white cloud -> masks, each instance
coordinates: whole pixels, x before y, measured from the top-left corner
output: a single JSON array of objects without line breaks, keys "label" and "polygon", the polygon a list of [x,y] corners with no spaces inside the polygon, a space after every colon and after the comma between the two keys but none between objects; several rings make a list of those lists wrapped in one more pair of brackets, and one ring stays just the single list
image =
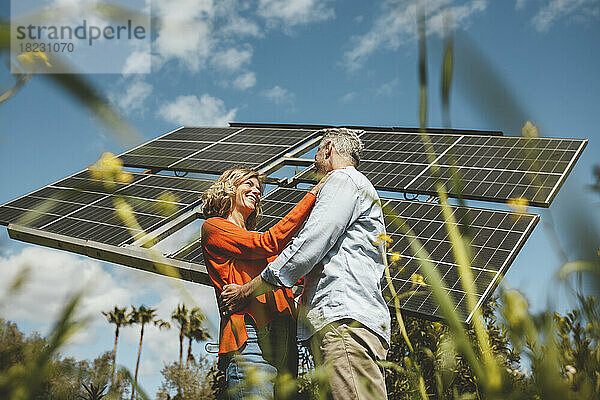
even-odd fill
[{"label": "white cloud", "polygon": [[152,57],[150,51],[135,51],[129,55],[125,62],[125,65],[122,71],[122,74],[132,74],[151,73],[151,61]]},{"label": "white cloud", "polygon": [[533,18],[532,22],[536,30],[540,32],[547,32],[553,24],[560,19],[571,18],[598,18],[600,15],[600,5],[597,0],[551,0],[550,2],[542,7]]},{"label": "white cloud", "polygon": [[240,69],[246,64],[250,63],[253,54],[252,49],[248,47],[244,49],[239,49],[231,48],[224,51],[217,52],[211,57],[211,61],[213,65],[217,68],[222,69],[229,71],[235,71]]},{"label": "white cloud", "polygon": [[347,103],[355,99],[356,97],[356,92],[349,92],[340,97],[340,102],[345,103]]},{"label": "white cloud", "polygon": [[[108,335],[110,330],[99,311],[112,309],[115,305],[126,306],[134,300],[133,293],[138,293],[125,282],[119,282],[103,268],[100,262],[77,255],[39,247],[27,247],[19,253],[0,259],[0,282],[4,283],[0,288],[1,297],[6,308],[1,309],[3,317],[21,324],[25,322],[44,335],[48,334],[66,303],[74,294],[80,291],[84,293],[75,317],[79,319],[87,319],[88,324],[71,337],[64,350],[68,353],[83,354],[88,357],[87,347]],[[18,292],[7,296],[7,286],[24,267],[29,269],[28,279]],[[99,354],[106,349],[98,349],[94,354]]]},{"label": "white cloud", "polygon": [[124,92],[120,91],[118,95],[112,94],[110,96],[111,101],[116,104],[123,113],[129,114],[135,111],[142,111],[144,108],[144,102],[151,94],[153,90],[152,85],[141,80],[136,80],[127,86]]},{"label": "white cloud", "polygon": [[[377,50],[382,49],[395,50],[400,46],[416,39],[416,3],[412,2],[389,2],[384,6],[381,14],[376,19],[370,31],[363,35],[352,38],[352,48],[344,54],[347,69],[355,70],[361,67],[369,56]],[[485,10],[487,6],[487,0],[465,0],[462,4],[451,6],[451,0],[428,0],[423,2],[426,19],[427,32],[442,35],[444,28],[444,12],[448,9],[452,17],[452,28],[465,27],[474,15]]]},{"label": "white cloud", "polygon": [[259,0],[258,9],[258,14],[267,20],[267,24],[272,26],[281,25],[285,27],[291,27],[296,25],[305,24],[327,20],[335,16],[334,10],[327,6],[328,1],[310,0]]},{"label": "white cloud", "polygon": [[220,33],[225,36],[256,37],[261,37],[262,34],[258,25],[254,22],[246,18],[244,18],[238,15],[235,15],[230,17],[220,30]]},{"label": "white cloud", "polygon": [[395,94],[397,94],[397,89],[399,85],[400,81],[399,78],[396,78],[392,80],[383,84],[375,89],[375,93],[377,96],[384,97],[389,97]]},{"label": "white cloud", "polygon": [[[101,14],[90,10],[90,2],[86,0],[54,0],[47,6],[51,9],[56,9],[60,12],[52,16],[55,22],[59,21],[65,23],[74,24],[81,23],[81,18],[85,16],[88,25],[102,26],[106,26],[108,21],[103,18]],[[48,23],[51,21],[46,21],[44,22]]]},{"label": "white cloud", "polygon": [[[154,13],[157,18],[157,37],[153,43],[153,55],[152,66],[160,68],[169,60],[176,60],[193,72],[198,72],[206,68],[217,68],[235,71],[251,61],[252,49],[240,39],[264,37],[262,25],[287,31],[293,26],[326,20],[334,17],[334,9],[328,5],[332,0],[260,0],[253,2],[242,0],[163,0],[154,2]],[[221,52],[215,51],[230,45],[237,42],[236,48]],[[141,66],[132,60],[131,65]]]},{"label": "white cloud", "polygon": [[268,99],[276,104],[293,104],[295,100],[295,95],[288,90],[279,86],[274,86],[273,88],[263,91],[263,95]]},{"label": "white cloud", "polygon": [[524,8],[525,8],[526,3],[530,2],[528,1],[530,0],[516,0],[515,9],[520,10]]},{"label": "white cloud", "polygon": [[211,20],[214,15],[214,6],[212,0],[163,0],[155,3],[155,9],[159,19],[157,37],[153,47],[165,60],[178,59],[191,70],[196,72],[203,66],[213,47],[214,43]]},{"label": "white cloud", "polygon": [[165,120],[180,125],[201,126],[225,126],[229,122],[234,119],[237,109],[227,110],[224,103],[221,99],[215,98],[207,94],[203,94],[199,99],[196,95],[180,96],[173,102],[168,103],[162,106],[159,113]]},{"label": "white cloud", "polygon": [[234,87],[240,90],[244,90],[248,89],[252,87],[256,84],[256,77],[254,72],[247,72],[235,78],[233,82],[233,87]]},{"label": "white cloud", "polygon": [[100,262],[68,253],[37,247],[28,247],[19,253],[0,259],[0,281],[5,283],[0,288],[3,293],[3,298],[6,294],[6,284],[12,281],[23,268],[29,268],[30,278],[24,285],[21,292],[10,298],[12,305],[2,310],[2,314],[10,319],[26,320],[49,328],[49,324],[56,319],[66,300],[80,290],[85,289],[85,293],[80,308],[79,317],[95,315],[102,310],[109,309],[115,304],[128,304],[133,298],[128,290],[116,284],[112,276],[103,269]]}]

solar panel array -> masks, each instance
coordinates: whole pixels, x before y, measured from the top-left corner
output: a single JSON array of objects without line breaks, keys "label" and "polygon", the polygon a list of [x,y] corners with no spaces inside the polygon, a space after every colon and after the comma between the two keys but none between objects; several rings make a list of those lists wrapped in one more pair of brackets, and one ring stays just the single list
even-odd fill
[{"label": "solar panel array", "polygon": [[[432,146],[426,146],[421,135],[391,132],[366,132],[361,135],[365,149],[358,169],[379,189],[433,195],[437,195],[435,184],[439,180],[445,184],[450,196],[462,196],[469,199],[505,202],[511,198],[525,197],[531,205],[548,207],[572,167],[586,145],[588,140],[460,135],[437,134],[428,136]],[[314,182],[311,169],[300,175],[300,180]],[[453,172],[460,182],[461,187],[456,186],[452,178]],[[435,163],[439,168],[437,176],[432,167]]]},{"label": "solar panel array", "polygon": [[[386,229],[392,241],[387,254],[398,253],[402,256],[399,262],[390,263],[390,271],[395,290],[401,295],[400,305],[403,310],[436,318],[441,317],[437,304],[429,292],[427,283],[414,285],[416,273],[422,275],[419,271],[420,260],[416,258],[410,244],[415,241],[427,251],[430,260],[443,279],[449,295],[456,305],[457,312],[468,322],[472,311],[467,306],[466,294],[461,285],[456,261],[452,252],[452,245],[447,232],[439,204],[386,199],[382,199],[385,213]],[[472,294],[480,302],[487,300],[512,262],[537,222],[539,217],[535,215],[462,207],[452,207],[456,223],[463,224],[468,220],[472,239],[473,256],[471,268],[473,272],[476,292]],[[257,227],[257,231],[265,231],[290,211],[307,192],[302,190],[286,188],[277,188],[264,197],[262,204],[264,217]],[[181,259],[197,263],[202,260],[200,240],[190,245],[190,252]],[[384,294],[390,306],[394,304],[387,283],[384,279]],[[403,234],[403,227],[410,227],[412,234]]]},{"label": "solar panel array", "polygon": [[[172,219],[192,208],[200,202],[199,195],[211,185],[213,181],[144,174],[131,174],[133,180],[129,183],[111,183],[93,178],[88,169],[78,173],[8,203],[0,207],[0,224],[5,225],[13,223],[71,237],[119,246],[133,241],[142,235],[165,224]],[[133,210],[138,226],[128,226],[118,215],[115,202],[117,198],[124,200]],[[158,197],[167,192],[171,193],[175,197]]]},{"label": "solar panel array", "polygon": [[284,129],[221,128],[182,128],[175,131],[125,153],[120,156],[124,166],[150,169],[219,174],[234,166],[243,168],[258,169],[283,155],[291,149],[315,135],[315,131],[303,129],[288,130]]},{"label": "solar panel array", "polygon": [[[422,135],[414,132],[398,132],[394,129],[381,132],[371,129],[361,134],[365,149],[359,168],[378,189],[423,194],[437,195],[436,182],[444,183],[450,195],[471,199],[503,202],[516,197],[525,197],[531,205],[548,207],[586,145],[588,140],[506,137],[469,132],[433,133],[428,135],[430,145],[424,145]],[[121,247],[133,243],[150,231],[165,236],[180,226],[189,214],[168,224],[172,220],[196,207],[201,202],[199,197],[214,181],[134,173],[130,182],[108,185],[85,170],[0,206],[0,224],[32,227],[21,240],[62,248],[59,242],[74,239],[87,240],[96,253],[91,256],[159,273],[144,253],[126,252],[137,246]],[[285,165],[285,154],[301,153],[312,144],[308,142],[318,135],[316,126],[237,126],[228,128],[180,128],[120,155],[125,166],[148,169],[155,173],[162,170],[219,174],[233,166],[257,169],[278,164]],[[420,245],[444,281],[446,290],[464,321],[470,322],[472,311],[468,306],[439,204],[383,199],[386,215],[386,228],[392,240],[388,254],[399,253],[390,267],[394,287],[404,310],[436,318],[440,316],[438,307],[430,292],[427,280],[421,281],[419,267],[422,261],[415,256],[412,246]],[[538,221],[539,216],[463,207],[452,207],[458,224],[469,223],[473,253],[471,269],[474,275],[475,297],[479,304],[488,299]],[[305,194],[303,190],[278,187],[262,198],[263,216],[256,230],[265,231],[290,211]],[[203,264],[201,241],[197,240],[170,256],[184,273],[183,278],[198,282],[208,282]],[[118,212],[117,199],[126,201],[134,212],[136,224],[126,223]],[[311,168],[302,172],[291,183],[312,182]],[[50,243],[37,239],[37,232],[62,235]],[[394,301],[385,281],[384,295],[391,306]],[[460,187],[455,185],[455,177],[461,182]],[[169,191],[174,196],[160,196]],[[88,248],[81,253],[90,254]]]}]

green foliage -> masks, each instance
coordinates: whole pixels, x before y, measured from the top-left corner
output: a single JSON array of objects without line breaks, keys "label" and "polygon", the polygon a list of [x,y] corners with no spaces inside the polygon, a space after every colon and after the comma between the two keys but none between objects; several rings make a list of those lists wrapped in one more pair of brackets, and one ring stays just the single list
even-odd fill
[{"label": "green foliage", "polygon": [[[386,383],[389,397],[395,399],[411,399],[419,389],[410,381],[418,382],[422,377],[426,393],[433,398],[452,398],[463,395],[480,393],[482,389],[477,377],[473,372],[465,358],[456,352],[456,345],[453,341],[451,330],[441,322],[430,321],[422,318],[407,316],[405,320],[405,327],[415,351],[411,350],[401,336],[400,326],[394,321],[392,328],[392,344],[388,354],[388,370],[386,374]],[[495,299],[483,307],[484,322],[488,333],[490,347],[495,357],[507,373],[517,371],[513,376],[513,383],[518,386],[520,355],[512,347],[506,335],[506,331],[496,322],[495,313],[498,305]],[[473,328],[466,331],[473,344],[477,339]]]},{"label": "green foliage", "polygon": [[[25,390],[22,386],[30,384],[32,377],[27,375],[33,371],[28,368],[49,348],[50,341],[36,333],[26,336],[19,330],[16,324],[6,320],[0,319],[0,398],[5,399],[33,398],[42,399],[50,398],[55,399],[65,399],[88,398],[85,387],[105,388],[111,374],[111,352],[106,352],[91,362],[85,361],[78,361],[70,357],[64,358],[57,352],[53,353],[49,360],[45,362],[44,373],[37,383],[30,386],[38,389],[34,392]],[[116,387],[116,398],[120,398],[127,393],[125,381],[123,374],[118,374],[118,383]]]},{"label": "green foliage", "polygon": [[600,311],[595,298],[579,296],[580,307],[568,313],[564,317],[555,312],[554,319],[558,333],[557,343],[562,375],[567,377],[572,392],[577,394],[584,398],[600,398],[600,349],[599,345],[600,335]]},{"label": "green foliage", "polygon": [[79,397],[84,400],[100,400],[105,397],[105,396],[104,392],[107,386],[108,385],[98,386],[97,386],[92,383],[91,382],[89,386],[84,383],[83,382],[83,386],[85,390],[86,394],[83,396],[80,395]]},{"label": "green foliage", "polygon": [[156,396],[157,400],[165,400],[169,399],[176,400],[217,399],[213,387],[213,381],[216,379],[215,374],[217,370],[206,358],[201,358],[197,361],[192,361],[183,366],[176,362],[166,365],[161,372],[163,379],[161,386]]}]

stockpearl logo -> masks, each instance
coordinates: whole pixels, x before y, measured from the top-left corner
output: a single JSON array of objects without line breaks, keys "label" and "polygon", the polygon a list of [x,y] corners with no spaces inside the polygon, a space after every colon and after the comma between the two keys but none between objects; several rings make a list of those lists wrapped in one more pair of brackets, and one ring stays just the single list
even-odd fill
[{"label": "stockpearl logo", "polygon": [[11,54],[13,58],[11,65],[12,72],[17,73],[149,73],[151,65],[150,58],[150,13],[145,0],[124,0],[108,3],[100,3],[94,0],[71,0],[68,6],[60,6],[56,0],[11,0]]}]

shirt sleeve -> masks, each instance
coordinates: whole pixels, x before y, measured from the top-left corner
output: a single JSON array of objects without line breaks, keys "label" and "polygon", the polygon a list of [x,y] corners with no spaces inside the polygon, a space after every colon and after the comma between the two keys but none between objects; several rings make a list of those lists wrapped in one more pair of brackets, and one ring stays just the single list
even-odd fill
[{"label": "shirt sleeve", "polygon": [[208,249],[217,253],[239,259],[260,259],[279,254],[299,229],[311,210],[316,198],[314,194],[309,192],[288,214],[275,225],[264,233],[260,233],[248,231],[228,221],[219,218],[209,219],[202,225],[202,237],[203,245]]},{"label": "shirt sleeve", "polygon": [[304,227],[288,247],[284,249],[280,255],[264,269],[261,275],[263,280],[277,286],[291,287],[302,277],[312,270],[315,265],[321,261],[342,235],[350,224],[360,215],[360,202],[358,188],[347,174],[339,172],[331,175],[319,192],[315,205]]}]

